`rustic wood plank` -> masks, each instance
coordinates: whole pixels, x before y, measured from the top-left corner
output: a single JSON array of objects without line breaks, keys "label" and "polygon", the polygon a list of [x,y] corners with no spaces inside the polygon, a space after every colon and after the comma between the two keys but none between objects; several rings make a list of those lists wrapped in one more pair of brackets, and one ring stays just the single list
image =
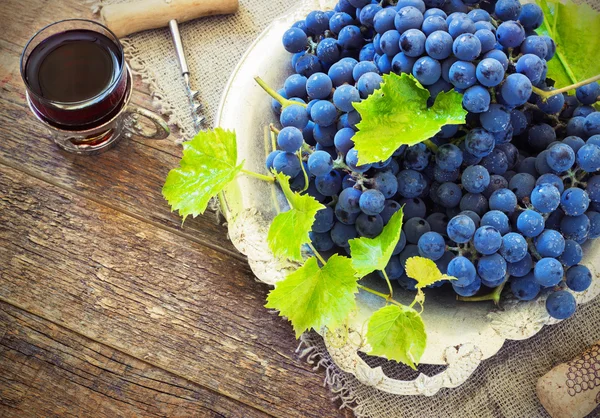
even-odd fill
[{"label": "rustic wood plank", "polygon": [[0,415],[7,418],[38,417],[93,417],[102,418],[125,417],[171,418],[198,417],[268,417],[268,415],[115,350],[93,341],[57,325],[7,304],[0,302],[0,323],[5,332],[0,331]]},{"label": "rustic wood plank", "polygon": [[223,394],[277,416],[329,417],[340,415],[322,384],[323,377],[295,358],[293,332],[285,321],[263,308],[267,287],[258,283],[245,267],[245,263],[91,201],[30,177],[6,166],[0,166],[0,265],[0,299],[8,301],[42,317]]},{"label": "rustic wood plank", "polygon": [[47,179],[67,189],[84,195],[131,214],[148,220],[165,227],[182,231],[192,239],[200,241],[213,248],[220,249],[236,257],[242,258],[227,238],[227,229],[217,223],[215,214],[209,211],[204,215],[188,220],[182,225],[180,217],[171,211],[161,194],[162,186],[169,170],[178,165],[178,159],[171,155],[135,142],[124,140],[111,151],[92,157],[77,156],[60,150],[51,143],[48,134],[33,120],[28,108],[23,105],[13,103],[0,96],[0,139],[0,159],[11,165]]}]

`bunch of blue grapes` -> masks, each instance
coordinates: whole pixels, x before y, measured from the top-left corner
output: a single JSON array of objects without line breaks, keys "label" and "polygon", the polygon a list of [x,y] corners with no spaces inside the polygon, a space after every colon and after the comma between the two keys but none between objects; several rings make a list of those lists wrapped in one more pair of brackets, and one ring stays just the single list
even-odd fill
[{"label": "bunch of blue grapes", "polygon": [[[534,32],[543,22],[543,11],[535,4],[522,5],[516,0],[400,0],[395,3],[366,0],[340,0],[333,11],[313,11],[285,32],[282,40],[294,70],[277,93],[299,105],[283,106],[274,99],[271,105],[281,124],[276,149],[267,157],[266,166],[291,177],[291,189],[311,195],[326,207],[318,212],[310,235],[313,247],[323,253],[348,252],[351,238],[378,236],[393,214],[403,207],[404,223],[401,237],[384,272],[405,289],[414,289],[416,282],[405,275],[406,259],[419,255],[433,260],[442,272],[458,279],[442,284],[464,299],[506,286],[519,299],[530,300],[547,293],[546,307],[551,316],[562,320],[574,314],[576,302],[572,292],[586,291],[592,283],[591,271],[581,263],[585,241],[600,237],[600,175],[593,174],[600,170],[600,114],[592,106],[600,97],[598,82],[578,88],[575,97],[560,93],[545,100],[533,93],[533,86],[548,91],[554,88],[546,77],[548,63],[557,49],[553,39]],[[353,138],[361,118],[352,105],[365,99],[381,86],[383,75],[391,72],[412,74],[431,93],[430,105],[438,93],[453,89],[463,94],[463,106],[468,112],[465,126],[447,125],[426,144],[399,147],[389,160],[359,166]]]}]

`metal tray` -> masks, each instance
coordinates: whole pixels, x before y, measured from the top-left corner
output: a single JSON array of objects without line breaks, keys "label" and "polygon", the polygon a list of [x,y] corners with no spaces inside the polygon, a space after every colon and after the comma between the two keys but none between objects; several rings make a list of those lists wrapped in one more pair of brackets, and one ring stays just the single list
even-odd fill
[{"label": "metal tray", "polygon": [[[364,338],[365,322],[372,312],[382,306],[382,299],[361,291],[357,299],[359,309],[349,322],[349,338],[343,338],[341,330],[321,331],[333,360],[343,370],[353,374],[362,382],[386,392],[407,395],[433,395],[443,387],[455,387],[466,381],[481,361],[496,354],[506,339],[517,340],[529,338],[541,330],[543,326],[558,323],[546,313],[544,295],[533,302],[521,302],[510,299],[503,302],[503,310],[498,310],[490,303],[466,303],[456,301],[453,292],[443,289],[428,291],[423,315],[429,342],[420,363],[449,366],[444,372],[431,377],[421,374],[416,380],[404,381],[387,378],[380,367],[372,369],[356,352],[370,350]],[[225,88],[217,115],[217,126],[237,131],[238,159],[246,161],[246,168],[263,173],[265,157],[271,150],[264,134],[265,126],[277,120],[270,108],[271,99],[256,83],[253,78],[258,75],[275,88],[279,88],[292,72],[289,55],[281,45],[281,35],[296,21],[302,19],[312,10],[327,10],[336,3],[332,1],[304,0],[295,11],[276,20],[254,41],[236,67]],[[238,250],[247,256],[250,266],[258,279],[268,284],[273,284],[284,278],[289,271],[299,266],[275,260],[266,243],[267,232],[271,221],[276,214],[276,204],[284,211],[288,204],[277,187],[246,176],[239,176],[225,191],[221,206],[227,219],[230,238]],[[594,242],[586,246],[584,263],[593,270],[594,282],[586,292],[574,294],[580,304],[589,301],[600,293],[600,279],[595,268],[600,243]],[[394,293],[397,300],[410,303],[413,297],[398,287]],[[385,292],[387,285],[374,276],[367,285]]]}]

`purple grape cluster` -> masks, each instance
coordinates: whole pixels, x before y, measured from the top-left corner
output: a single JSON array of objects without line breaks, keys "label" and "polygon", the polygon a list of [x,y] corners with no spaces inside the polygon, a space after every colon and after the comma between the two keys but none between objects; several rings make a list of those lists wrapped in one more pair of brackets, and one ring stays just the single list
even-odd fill
[{"label": "purple grape cluster", "polygon": [[[407,289],[414,289],[415,281],[404,275],[405,260],[418,255],[432,259],[444,273],[458,278],[447,285],[461,297],[470,297],[506,285],[518,299],[529,300],[548,292],[547,311],[555,318],[564,319],[574,314],[576,302],[571,292],[585,291],[592,283],[591,272],[581,263],[585,241],[600,237],[600,175],[594,175],[600,168],[600,114],[592,106],[600,96],[598,82],[578,88],[576,96],[558,94],[544,100],[533,92],[533,86],[546,91],[554,89],[546,78],[547,64],[557,49],[552,38],[535,34],[543,19],[542,10],[535,4],[522,5],[516,0],[400,0],[396,3],[362,0],[340,0],[333,11],[313,11],[285,32],[282,40],[294,70],[277,93],[298,104],[284,107],[275,99],[271,105],[282,126],[277,137],[278,148],[267,157],[266,167],[291,176],[291,189],[311,195],[327,207],[317,214],[310,236],[314,247],[322,253],[348,251],[348,241],[358,236],[377,237],[394,213],[403,207],[405,226],[386,270],[387,276]],[[352,105],[369,97],[382,84],[382,75],[392,72],[412,74],[431,93],[430,106],[439,92],[453,90],[463,94],[463,106],[468,112],[465,126],[447,125],[426,144],[399,147],[389,160],[359,166],[353,138],[361,118]]]}]

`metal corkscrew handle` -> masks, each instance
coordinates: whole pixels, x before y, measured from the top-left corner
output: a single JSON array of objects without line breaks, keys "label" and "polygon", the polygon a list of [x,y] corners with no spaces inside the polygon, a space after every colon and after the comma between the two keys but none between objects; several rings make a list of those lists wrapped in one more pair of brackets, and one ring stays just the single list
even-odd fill
[{"label": "metal corkscrew handle", "polygon": [[190,77],[189,68],[186,60],[180,33],[179,30],[177,21],[173,19],[168,22],[181,71],[186,87],[187,93],[190,103],[192,109],[191,113],[196,132],[200,130],[202,126],[202,122],[205,117],[199,114],[199,110],[201,106],[197,101],[199,92],[196,90],[192,90],[190,82]]}]

